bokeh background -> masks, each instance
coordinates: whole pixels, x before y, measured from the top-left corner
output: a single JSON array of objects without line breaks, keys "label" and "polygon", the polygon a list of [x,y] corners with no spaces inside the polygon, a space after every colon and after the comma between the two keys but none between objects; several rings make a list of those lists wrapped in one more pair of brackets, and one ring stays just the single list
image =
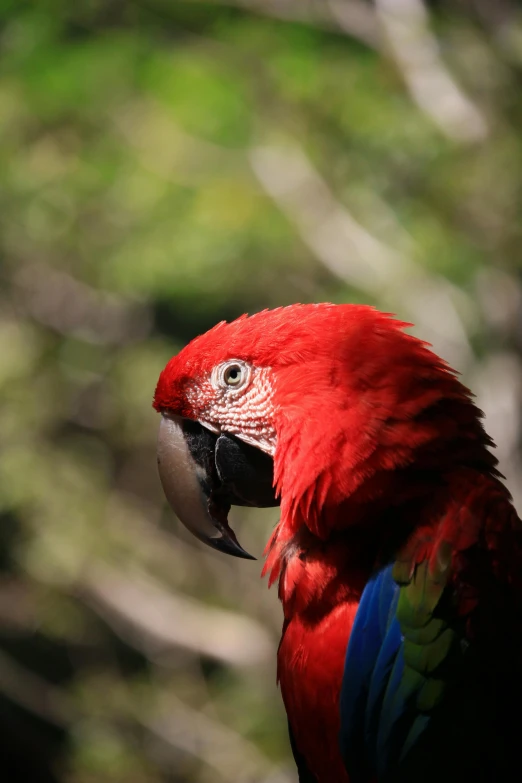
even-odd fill
[{"label": "bokeh background", "polygon": [[[4,0],[0,4],[0,222],[0,778],[31,783],[292,783],[296,780],[274,673],[281,615],[276,593],[259,580],[260,563],[241,562],[207,551],[180,530],[161,493],[155,465],[156,416],[150,403],[157,377],[167,359],[191,338],[224,318],[297,301],[367,302],[398,314],[455,366],[477,395],[515,499],[521,508],[520,409],[522,374],[521,204],[522,200],[522,17],[516,0],[215,0]],[[259,556],[278,513],[273,510],[234,513],[234,524],[245,547]]]}]

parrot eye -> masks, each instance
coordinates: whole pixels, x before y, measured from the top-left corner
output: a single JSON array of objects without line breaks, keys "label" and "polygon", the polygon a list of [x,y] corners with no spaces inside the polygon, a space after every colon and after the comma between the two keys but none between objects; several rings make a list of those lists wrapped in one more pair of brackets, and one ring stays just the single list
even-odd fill
[{"label": "parrot eye", "polygon": [[235,364],[227,367],[224,372],[223,377],[226,384],[230,386],[237,386],[241,383],[242,377],[242,369],[239,365]]},{"label": "parrot eye", "polygon": [[214,384],[231,390],[235,390],[244,386],[248,383],[250,376],[250,366],[241,360],[231,360],[215,368],[213,372],[213,380]]}]

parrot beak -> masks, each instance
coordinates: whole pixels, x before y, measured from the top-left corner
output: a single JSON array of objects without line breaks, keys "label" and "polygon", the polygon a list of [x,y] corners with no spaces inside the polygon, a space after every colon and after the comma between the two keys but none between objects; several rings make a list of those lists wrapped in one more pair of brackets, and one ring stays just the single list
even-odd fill
[{"label": "parrot beak", "polygon": [[197,538],[215,549],[228,554],[248,559],[255,559],[242,548],[228,524],[227,518],[231,505],[266,507],[279,505],[273,486],[273,463],[271,457],[228,434],[216,435],[196,422],[163,412],[160,425],[157,450],[159,476],[168,502],[178,518]]}]

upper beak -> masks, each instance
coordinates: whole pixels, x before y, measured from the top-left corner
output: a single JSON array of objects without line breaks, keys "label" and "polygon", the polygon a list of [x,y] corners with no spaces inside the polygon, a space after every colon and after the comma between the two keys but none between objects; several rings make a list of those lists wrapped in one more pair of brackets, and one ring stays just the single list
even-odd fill
[{"label": "upper beak", "polygon": [[278,505],[273,486],[273,463],[270,457],[257,449],[227,434],[215,435],[196,422],[169,414],[162,414],[159,432],[157,451],[159,475],[167,500],[181,522],[200,540],[218,550],[242,558],[255,559],[242,548],[228,524],[227,517],[231,505],[268,506]]}]

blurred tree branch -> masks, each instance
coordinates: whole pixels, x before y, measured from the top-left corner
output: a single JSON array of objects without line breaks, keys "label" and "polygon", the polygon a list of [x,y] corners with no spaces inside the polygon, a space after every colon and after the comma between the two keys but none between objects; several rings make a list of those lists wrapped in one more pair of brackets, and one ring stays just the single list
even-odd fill
[{"label": "blurred tree branch", "polygon": [[13,304],[42,324],[65,334],[70,334],[100,343],[119,344],[132,340],[143,339],[151,327],[150,315],[144,303],[132,301],[123,297],[99,291],[74,277],[66,272],[54,269],[41,262],[21,264],[13,275],[14,290],[13,295]]},{"label": "blurred tree branch", "polygon": [[[457,142],[479,142],[488,135],[488,124],[481,112],[465,94],[443,61],[436,37],[430,30],[428,11],[421,0],[375,0],[375,9],[370,3],[358,0],[244,0],[212,0],[215,4],[239,7],[248,11],[288,21],[298,21],[321,28],[336,31],[357,39],[368,46],[387,54],[392,58],[403,78],[412,98],[422,112],[429,116],[443,134]],[[196,3],[202,0],[190,0]]]},{"label": "blurred tree branch", "polygon": [[137,720],[154,736],[177,750],[181,750],[196,757],[213,769],[224,783],[251,783],[255,781],[261,783],[293,783],[293,777],[275,769],[264,755],[259,752],[255,745],[244,738],[235,731],[201,712],[193,709],[171,694],[162,714],[151,717],[144,717],[142,712],[136,715]]},{"label": "blurred tree branch", "polygon": [[385,244],[357,222],[345,206],[338,203],[325,183],[297,144],[292,148],[258,148],[251,150],[250,157],[253,169],[261,184],[296,227],[303,241],[312,251],[317,259],[335,275],[375,299],[383,299],[414,320],[424,334],[447,360],[463,367],[469,360],[471,352],[464,325],[453,301],[457,292],[461,303],[467,298],[451,286],[449,282],[428,272],[403,252],[399,253]]},{"label": "blurred tree branch", "polygon": [[90,565],[77,586],[77,594],[108,621],[116,631],[147,655],[153,658],[171,648],[184,648],[196,655],[212,658],[232,667],[257,666],[275,656],[276,643],[261,624],[239,613],[211,607],[190,597],[177,594],[171,589],[167,592],[159,583],[138,573],[125,574],[98,563]]},{"label": "blurred tree branch", "polygon": [[484,140],[489,132],[485,117],[464,93],[442,60],[439,46],[435,36],[430,30],[428,13],[422,0],[375,0],[379,20],[385,33],[390,52],[403,77],[412,98],[423,112],[428,115],[448,138],[456,142],[479,142]]}]

